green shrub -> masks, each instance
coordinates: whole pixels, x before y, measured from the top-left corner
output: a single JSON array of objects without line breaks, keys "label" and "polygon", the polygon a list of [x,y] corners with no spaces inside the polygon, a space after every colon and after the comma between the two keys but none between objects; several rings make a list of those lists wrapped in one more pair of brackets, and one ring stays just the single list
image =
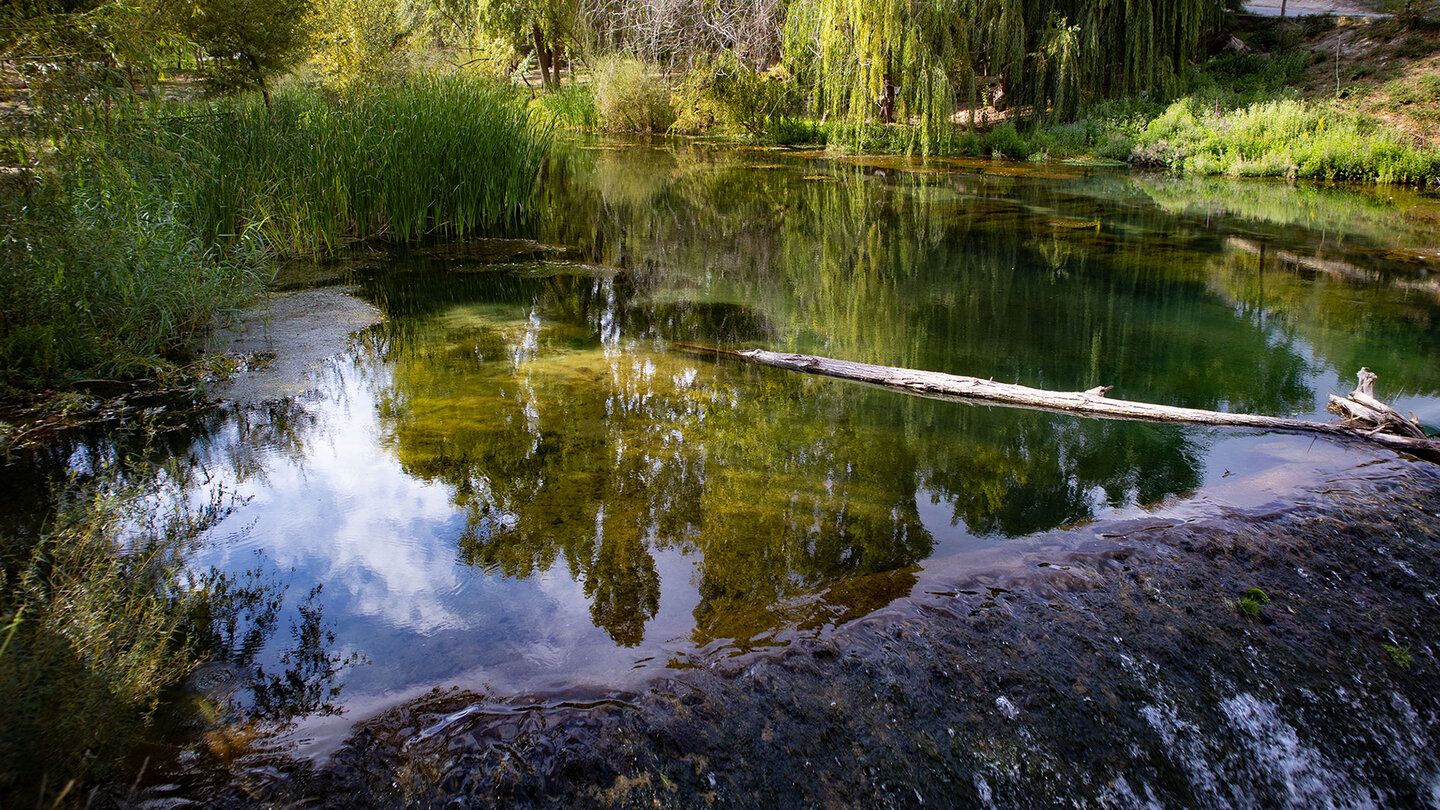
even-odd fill
[{"label": "green shrub", "polygon": [[800,89],[782,72],[759,73],[732,54],[728,53],[696,66],[687,73],[671,99],[677,114],[676,129],[693,132],[717,128],[759,139],[766,135],[775,120],[794,115],[802,106]]},{"label": "green shrub", "polygon": [[1138,162],[1168,167],[1182,173],[1277,177],[1418,184],[1440,180],[1440,152],[1414,146],[1397,134],[1380,129],[1368,118],[1334,104],[1285,100],[1252,104],[1236,109],[1225,109],[1186,98],[1173,103],[1137,136],[1134,157]]},{"label": "green shrub", "polygon": [[591,77],[600,127],[608,132],[663,132],[669,130],[676,117],[670,102],[670,92],[662,80],[647,74],[643,65],[635,60],[612,57],[601,61]]},{"label": "green shrub", "polygon": [[782,116],[772,119],[770,129],[766,137],[767,142],[777,145],[815,144],[823,146],[826,142],[825,129],[812,119]]}]

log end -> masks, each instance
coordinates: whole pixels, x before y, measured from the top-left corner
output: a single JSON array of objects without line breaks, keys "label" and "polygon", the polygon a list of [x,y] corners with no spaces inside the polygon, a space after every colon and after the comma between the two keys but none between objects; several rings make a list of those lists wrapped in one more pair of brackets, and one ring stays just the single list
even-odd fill
[{"label": "log end", "polygon": [[1373,389],[1378,376],[1366,367],[1362,367],[1357,374],[1358,385],[1354,392],[1368,396],[1374,396]]}]

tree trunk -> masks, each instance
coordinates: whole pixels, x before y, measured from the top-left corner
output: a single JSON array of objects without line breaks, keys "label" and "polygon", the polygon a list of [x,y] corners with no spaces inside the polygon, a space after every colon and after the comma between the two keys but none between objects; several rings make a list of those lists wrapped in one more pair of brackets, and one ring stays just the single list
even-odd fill
[{"label": "tree trunk", "polygon": [[258,60],[253,54],[246,52],[243,55],[250,65],[255,74],[268,113],[271,109],[271,97],[264,73]]},{"label": "tree trunk", "polygon": [[886,77],[882,93],[879,101],[881,123],[890,124],[895,122],[896,108],[896,98],[897,86]]},{"label": "tree trunk", "polygon": [[551,54],[546,45],[545,36],[541,27],[538,22],[532,25],[532,33],[543,86],[547,88],[553,87],[550,73],[551,61]]},{"label": "tree trunk", "polygon": [[1359,387],[1348,397],[1331,396],[1330,409],[1346,417],[1345,421],[1327,423],[1293,418],[1213,411],[1106,398],[1107,386],[1080,392],[1059,392],[957,375],[859,363],[814,356],[771,352],[762,350],[734,351],[679,343],[676,347],[700,353],[730,356],[763,365],[899,389],[907,393],[935,398],[956,398],[1110,418],[1306,432],[1351,439],[1362,439],[1440,463],[1440,441],[1427,436],[1413,418],[1407,419],[1371,395],[1375,375],[1362,368]]}]

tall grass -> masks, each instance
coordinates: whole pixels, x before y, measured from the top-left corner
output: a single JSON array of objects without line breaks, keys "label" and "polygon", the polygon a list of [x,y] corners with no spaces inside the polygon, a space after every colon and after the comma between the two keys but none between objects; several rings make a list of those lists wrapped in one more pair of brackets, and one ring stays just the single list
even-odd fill
[{"label": "tall grass", "polygon": [[53,384],[68,373],[134,376],[150,372],[165,359],[182,359],[191,340],[221,310],[239,305],[243,291],[254,286],[266,271],[268,256],[248,233],[223,245],[197,237],[184,218],[183,205],[172,199],[149,170],[116,161],[92,144],[70,148],[59,158],[65,165],[43,180],[19,186],[0,202],[0,361],[0,384]]},{"label": "tall grass", "polygon": [[599,126],[599,118],[593,88],[589,85],[570,84],[543,91],[530,103],[532,117],[543,124],[566,130],[583,132],[596,130]]},{"label": "tall grass", "polygon": [[161,142],[194,168],[195,174],[185,193],[194,225],[203,236],[220,240],[257,226],[270,244],[288,252],[317,254],[331,250],[345,240],[382,238],[404,242],[431,236],[454,237],[512,232],[526,220],[541,161],[549,148],[548,127],[532,127],[525,98],[510,88],[461,75],[410,77],[390,86],[354,88],[335,96],[316,89],[292,89],[275,95],[270,110],[256,97],[214,103],[160,123]]}]

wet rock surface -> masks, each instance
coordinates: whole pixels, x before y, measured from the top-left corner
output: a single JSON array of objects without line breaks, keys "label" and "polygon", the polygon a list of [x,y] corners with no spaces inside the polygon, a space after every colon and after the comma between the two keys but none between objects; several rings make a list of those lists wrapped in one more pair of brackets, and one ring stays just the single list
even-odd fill
[{"label": "wet rock surface", "polygon": [[[1295,502],[1183,523],[1094,524],[1070,531],[1085,536],[1058,557],[1039,551],[1004,571],[943,572],[923,578],[914,595],[862,619],[770,652],[716,658],[660,679],[641,692],[500,699],[468,692],[436,694],[363,723],[335,756],[320,766],[237,760],[212,785],[181,790],[210,804],[339,806],[1032,807],[1302,807],[1335,806],[1435,807],[1440,800],[1440,693],[1434,633],[1440,621],[1440,469],[1395,460],[1369,466],[1345,482],[1327,482]],[[1236,605],[1252,587],[1263,590],[1271,603],[1250,612]]]}]

